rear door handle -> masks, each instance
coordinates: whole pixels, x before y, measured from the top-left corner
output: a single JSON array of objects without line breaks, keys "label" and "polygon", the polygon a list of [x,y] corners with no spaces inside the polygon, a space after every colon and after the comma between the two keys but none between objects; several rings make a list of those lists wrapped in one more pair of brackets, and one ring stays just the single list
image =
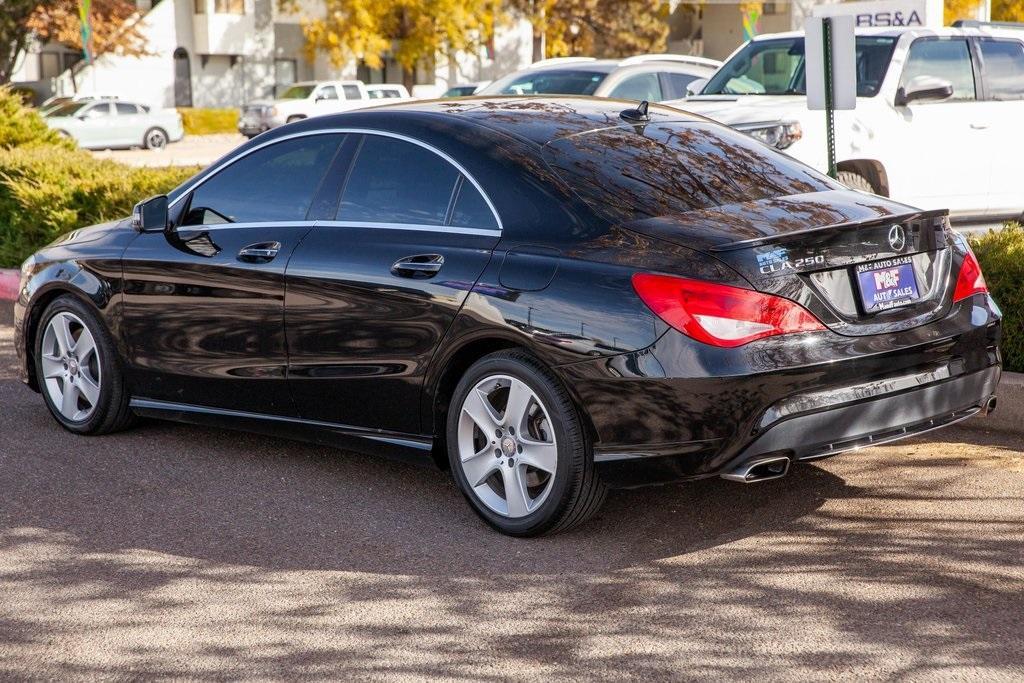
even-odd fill
[{"label": "rear door handle", "polygon": [[250,245],[241,249],[238,254],[237,259],[240,261],[250,263],[265,263],[275,259],[281,248],[280,242],[264,242]]},{"label": "rear door handle", "polygon": [[976,123],[971,123],[970,128],[977,130],[981,130],[988,129],[989,125],[988,124]]},{"label": "rear door handle", "polygon": [[392,265],[391,270],[393,274],[401,277],[424,278],[428,278],[433,276],[439,272],[444,263],[444,259],[443,255],[437,254],[423,254],[401,258]]}]

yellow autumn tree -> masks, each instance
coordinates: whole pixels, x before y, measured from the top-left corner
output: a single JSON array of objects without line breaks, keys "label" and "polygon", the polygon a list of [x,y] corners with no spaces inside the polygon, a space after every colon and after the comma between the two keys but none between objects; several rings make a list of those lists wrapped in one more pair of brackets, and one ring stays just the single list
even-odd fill
[{"label": "yellow autumn tree", "polygon": [[[403,83],[411,90],[417,65],[431,62],[438,54],[451,55],[458,51],[478,49],[492,35],[496,12],[494,0],[325,0],[325,12],[323,18],[307,18],[302,21],[307,55],[311,60],[318,53],[324,53],[334,65],[339,67],[354,59],[364,61],[370,68],[381,68],[385,56],[392,55],[403,69]],[[296,0],[280,0],[279,4],[285,11],[294,12],[299,8]]]}]

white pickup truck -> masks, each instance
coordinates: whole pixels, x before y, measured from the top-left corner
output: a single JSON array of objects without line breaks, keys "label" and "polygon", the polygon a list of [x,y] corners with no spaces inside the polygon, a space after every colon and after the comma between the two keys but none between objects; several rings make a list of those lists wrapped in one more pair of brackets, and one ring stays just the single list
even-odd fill
[{"label": "white pickup truck", "polygon": [[[937,29],[910,28],[856,29],[857,109],[836,113],[836,154],[840,180],[850,186],[925,208],[949,208],[953,215],[990,218],[1017,217],[1024,213],[1024,186],[1020,172],[1024,151],[1024,30],[979,26]],[[741,130],[818,169],[826,170],[825,113],[806,109],[803,33],[761,35],[740,48],[690,98],[666,103],[719,121]]]},{"label": "white pickup truck", "polygon": [[376,98],[371,98],[371,94],[361,80],[345,81],[303,82],[293,84],[274,101],[258,101],[243,105],[238,125],[239,132],[250,138],[272,128],[295,121],[320,115],[345,111],[380,103]]}]

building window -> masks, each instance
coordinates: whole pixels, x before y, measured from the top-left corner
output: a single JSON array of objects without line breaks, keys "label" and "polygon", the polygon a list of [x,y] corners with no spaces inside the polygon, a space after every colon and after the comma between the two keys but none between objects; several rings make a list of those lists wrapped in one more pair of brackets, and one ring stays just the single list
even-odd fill
[{"label": "building window", "polygon": [[244,0],[214,0],[214,12],[220,14],[235,14],[240,15],[245,13]]},{"label": "building window", "polygon": [[40,80],[46,80],[57,77],[62,72],[61,63],[61,54],[53,52],[44,52],[39,54],[39,64]]},{"label": "building window", "polygon": [[275,88],[278,93],[282,92],[297,81],[297,60],[293,59],[275,59],[274,65],[275,79]]},{"label": "building window", "polygon": [[207,0],[194,0],[194,10],[195,14],[206,14],[206,8]]}]

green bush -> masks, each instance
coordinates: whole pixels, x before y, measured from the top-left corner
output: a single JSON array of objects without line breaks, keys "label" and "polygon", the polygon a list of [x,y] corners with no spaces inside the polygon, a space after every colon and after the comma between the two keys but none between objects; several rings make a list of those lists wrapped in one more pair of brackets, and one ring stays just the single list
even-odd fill
[{"label": "green bush", "polygon": [[64,139],[48,127],[38,112],[25,106],[20,95],[9,87],[0,87],[0,151],[17,147],[47,145],[55,146],[71,150],[75,145],[69,140]]},{"label": "green bush", "polygon": [[239,115],[238,109],[177,108],[182,117],[185,133],[189,135],[200,135],[226,133],[236,133]]},{"label": "green bush", "polygon": [[4,151],[0,156],[0,267],[16,267],[30,254],[68,231],[91,224],[128,216],[135,203],[151,195],[165,193],[199,170],[193,167],[135,168],[109,160],[96,159],[88,153],[58,145],[37,145],[33,144]]},{"label": "green bush", "polygon": [[1019,224],[1007,224],[1001,231],[991,231],[979,237],[970,238],[970,243],[981,265],[989,290],[1004,314],[1002,350],[1005,370],[1024,373],[1024,228]]}]

